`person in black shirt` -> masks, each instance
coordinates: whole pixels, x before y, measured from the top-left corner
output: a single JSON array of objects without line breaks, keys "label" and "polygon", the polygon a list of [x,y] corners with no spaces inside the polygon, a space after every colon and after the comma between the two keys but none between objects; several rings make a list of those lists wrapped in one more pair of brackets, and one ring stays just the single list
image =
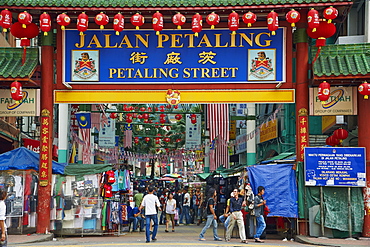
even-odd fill
[{"label": "person in black shirt", "polygon": [[263,196],[265,192],[265,188],[263,186],[259,186],[258,189],[258,194],[255,196],[254,201],[255,207],[254,212],[255,210],[255,215],[257,222],[257,228],[256,233],[254,236],[255,242],[259,242],[262,243],[265,241],[260,240],[260,237],[266,227],[266,224],[264,218],[264,208],[266,204],[266,200],[264,200]]},{"label": "person in black shirt", "polygon": [[244,199],[240,197],[239,196],[239,191],[238,189],[234,189],[233,194],[234,192],[234,197],[230,199],[230,214],[231,212],[230,218],[230,222],[227,229],[226,236],[226,242],[229,242],[230,240],[231,233],[234,227],[235,223],[236,222],[237,222],[239,230],[239,234],[242,241],[241,242],[243,243],[247,243],[244,225],[243,215],[241,211],[242,207],[246,207],[246,202],[242,200]]},{"label": "person in black shirt", "polygon": [[213,230],[214,240],[217,241],[222,241],[222,240],[219,236],[218,238],[217,228],[218,224],[217,223],[217,216],[215,212],[216,200],[217,191],[213,188],[212,187],[209,191],[208,198],[206,204],[207,215],[207,219],[206,223],[199,236],[199,240],[201,241],[205,241],[204,234],[205,234],[207,229],[213,224]]}]

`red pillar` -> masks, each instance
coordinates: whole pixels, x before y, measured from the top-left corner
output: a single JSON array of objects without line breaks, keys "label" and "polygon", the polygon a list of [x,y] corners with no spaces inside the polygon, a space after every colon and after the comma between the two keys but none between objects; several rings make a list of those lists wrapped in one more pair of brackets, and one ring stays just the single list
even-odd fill
[{"label": "red pillar", "polygon": [[[307,36],[305,28],[300,28],[297,30],[296,39],[296,89],[295,93],[296,107],[296,149],[297,161],[303,161],[303,157],[301,150],[303,148],[302,144],[308,143],[308,128],[305,135],[300,131],[298,117],[299,115],[304,116],[304,115],[308,116],[309,105],[309,101],[308,99],[309,95],[308,84],[308,71],[309,67],[308,52],[308,43]],[[305,142],[301,139],[305,136],[306,140]]]},{"label": "red pillar", "polygon": [[52,45],[52,33],[49,33],[49,35],[45,37],[43,36],[41,51],[41,74],[42,78],[41,85],[41,108],[42,114],[40,126],[41,126],[40,155],[40,170],[39,179],[40,179],[38,191],[38,205],[37,212],[38,214],[36,232],[41,234],[49,232],[50,222],[50,210],[51,188],[52,164],[53,121],[53,91],[54,69],[53,65],[54,49]]},{"label": "red pillar", "polygon": [[363,189],[365,213],[363,229],[362,235],[365,237],[370,237],[370,130],[369,126],[370,112],[370,100],[365,100],[362,95],[358,94],[358,147],[365,147],[366,163],[366,177],[367,183],[365,188]]}]

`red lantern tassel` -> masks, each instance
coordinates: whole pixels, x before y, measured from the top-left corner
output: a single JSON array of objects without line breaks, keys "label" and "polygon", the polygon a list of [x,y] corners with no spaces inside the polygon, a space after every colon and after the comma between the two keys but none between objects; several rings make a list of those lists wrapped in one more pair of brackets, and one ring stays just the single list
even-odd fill
[{"label": "red lantern tassel", "polygon": [[30,46],[30,40],[27,38],[21,38],[21,42],[20,44],[23,48],[22,64],[22,66],[24,65],[26,58],[27,51],[26,48],[28,46]]}]

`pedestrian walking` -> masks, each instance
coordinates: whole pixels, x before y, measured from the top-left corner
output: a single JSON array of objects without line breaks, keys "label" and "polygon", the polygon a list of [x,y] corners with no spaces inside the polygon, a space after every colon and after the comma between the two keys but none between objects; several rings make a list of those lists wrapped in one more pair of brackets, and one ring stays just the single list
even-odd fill
[{"label": "pedestrian walking", "polygon": [[191,224],[190,223],[190,194],[188,193],[189,187],[187,186],[185,186],[183,190],[184,200],[183,198],[182,211],[180,218],[180,223],[183,223],[183,218],[185,218],[185,225]]},{"label": "pedestrian walking", "polygon": [[153,221],[153,230],[151,238],[152,242],[157,240],[156,236],[158,229],[158,221],[157,208],[160,212],[161,210],[160,203],[158,197],[152,193],[154,193],[154,188],[153,186],[149,186],[148,190],[148,194],[144,196],[143,200],[139,208],[140,212],[144,206],[145,208],[146,228],[146,243],[150,243],[150,222]]},{"label": "pedestrian walking", "polygon": [[246,202],[242,200],[244,199],[240,197],[239,196],[239,190],[235,188],[233,192],[235,196],[230,199],[230,211],[231,215],[229,216],[230,218],[230,222],[228,225],[226,235],[226,242],[230,242],[231,234],[233,230],[235,223],[236,222],[237,222],[239,231],[239,235],[242,243],[248,243],[245,232],[243,215],[241,211],[242,207],[246,207]]},{"label": "pedestrian walking", "polygon": [[4,201],[6,199],[7,195],[7,191],[3,189],[0,189],[0,227],[1,231],[0,246],[5,247],[7,246],[7,227],[5,222],[6,218],[6,205]]},{"label": "pedestrian walking", "polygon": [[254,236],[255,242],[263,243],[265,241],[260,240],[260,236],[261,236],[266,227],[266,224],[264,218],[264,208],[266,204],[266,200],[264,200],[263,196],[265,192],[265,188],[263,186],[259,186],[258,189],[258,193],[255,197],[254,200],[255,208],[254,206],[255,215],[257,222],[257,226],[256,233]]},{"label": "pedestrian walking", "polygon": [[[176,205],[177,215],[180,216],[182,211],[182,198],[183,200],[182,192],[178,189],[177,188],[174,195],[174,199],[176,200]],[[179,226],[179,219],[175,219],[175,225],[178,226]]]},{"label": "pedestrian walking", "polygon": [[176,208],[176,201],[173,197],[173,193],[169,192],[167,198],[166,205],[165,203],[166,217],[166,228],[165,232],[168,232],[169,223],[171,220],[172,228],[172,232],[175,232],[175,220],[174,220]]},{"label": "pedestrian walking", "polygon": [[201,188],[202,187],[198,186],[195,191],[193,197],[193,213],[194,211],[193,220],[194,224],[197,219],[197,225],[199,226],[201,222],[201,212],[202,208],[201,207],[203,200],[203,193],[201,192]]},{"label": "pedestrian walking", "polygon": [[164,188],[161,193],[160,197],[159,198],[160,204],[161,202],[162,211],[160,215],[159,224],[161,225],[165,224],[166,218],[166,210],[165,206],[167,199],[168,189],[166,188]]},{"label": "pedestrian walking", "polygon": [[213,236],[215,241],[221,241],[222,239],[218,236],[217,229],[218,226],[217,221],[217,216],[215,212],[216,202],[217,191],[213,188],[210,188],[206,204],[207,215],[207,219],[206,223],[199,236],[199,240],[201,241],[205,241],[206,240],[204,236],[208,228],[212,225],[213,225]]}]

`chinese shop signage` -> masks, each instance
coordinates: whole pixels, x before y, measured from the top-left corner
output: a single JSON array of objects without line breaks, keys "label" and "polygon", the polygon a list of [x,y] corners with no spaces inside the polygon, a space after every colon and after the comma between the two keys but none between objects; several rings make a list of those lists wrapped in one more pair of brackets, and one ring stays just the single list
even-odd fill
[{"label": "chinese shop signage", "polygon": [[50,141],[51,141],[49,137],[50,125],[50,113],[47,109],[43,109],[41,113],[41,131],[40,136],[41,140],[40,155],[39,179],[40,180],[39,182],[40,186],[47,186],[49,182],[49,168],[49,162],[49,153]]},{"label": "chinese shop signage", "polygon": [[279,28],[274,36],[264,28],[251,28],[249,29],[239,29],[237,33],[233,34],[227,29],[204,30],[197,38],[191,30],[166,30],[157,35],[152,30],[127,30],[117,36],[113,30],[88,30],[80,37],[78,30],[65,30],[64,35],[64,46],[65,76],[64,81],[72,84],[113,83],[215,83],[219,82],[242,83],[258,83],[285,82],[285,28]]},{"label": "chinese shop signage", "polygon": [[299,149],[300,157],[304,157],[304,149],[309,146],[309,135],[308,122],[307,109],[303,108],[302,107],[299,111],[298,122],[298,133],[299,137],[298,144]]},{"label": "chinese shop signage", "polygon": [[305,148],[305,186],[343,186],[366,187],[366,174],[365,167],[366,161],[365,152],[365,148],[361,147],[352,148],[344,147],[324,147],[320,148],[314,147]]}]

